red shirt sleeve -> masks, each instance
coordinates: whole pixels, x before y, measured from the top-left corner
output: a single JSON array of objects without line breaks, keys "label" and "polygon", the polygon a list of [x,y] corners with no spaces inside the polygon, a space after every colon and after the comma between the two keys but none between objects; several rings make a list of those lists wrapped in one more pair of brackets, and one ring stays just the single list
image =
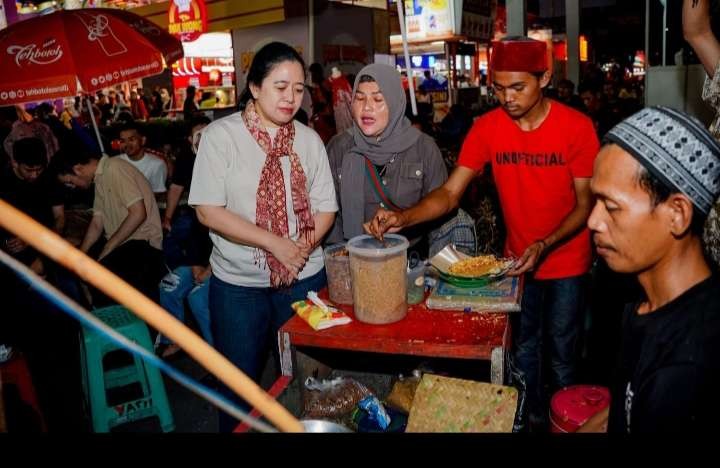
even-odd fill
[{"label": "red shirt sleeve", "polygon": [[575,127],[574,138],[570,146],[569,163],[570,171],[574,178],[592,178],[594,161],[599,151],[599,142],[592,121],[588,118],[584,116],[568,128]]},{"label": "red shirt sleeve", "polygon": [[490,161],[490,156],[486,142],[487,136],[488,138],[486,119],[480,117],[474,124],[464,140],[457,164],[459,166],[463,166],[477,171],[481,171],[485,165]]}]

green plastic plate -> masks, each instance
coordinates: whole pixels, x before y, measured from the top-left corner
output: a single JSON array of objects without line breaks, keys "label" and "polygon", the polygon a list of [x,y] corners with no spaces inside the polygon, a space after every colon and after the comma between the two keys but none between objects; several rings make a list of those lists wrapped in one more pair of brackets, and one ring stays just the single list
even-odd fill
[{"label": "green plastic plate", "polygon": [[470,288],[481,287],[486,285],[492,282],[499,280],[503,278],[503,276],[493,277],[488,276],[472,278],[462,277],[451,275],[446,274],[438,270],[440,277],[445,281],[455,286],[463,288]]}]

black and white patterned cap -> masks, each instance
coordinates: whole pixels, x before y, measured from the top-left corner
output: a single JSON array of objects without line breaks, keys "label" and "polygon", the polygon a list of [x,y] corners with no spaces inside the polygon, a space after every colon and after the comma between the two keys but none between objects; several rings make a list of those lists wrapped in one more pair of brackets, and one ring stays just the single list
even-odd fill
[{"label": "black and white patterned cap", "polygon": [[627,118],[611,129],[604,138],[605,142],[616,143],[633,156],[651,173],[667,184],[688,196],[703,214],[708,214],[720,192],[720,146],[700,122],[692,116],[667,107],[656,106],[644,109]]}]

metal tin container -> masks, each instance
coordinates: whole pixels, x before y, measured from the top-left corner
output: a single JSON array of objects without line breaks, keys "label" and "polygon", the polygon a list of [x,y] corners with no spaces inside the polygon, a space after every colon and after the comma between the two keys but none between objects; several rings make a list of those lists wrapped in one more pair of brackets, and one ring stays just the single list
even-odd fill
[{"label": "metal tin container", "polygon": [[306,433],[351,433],[352,431],[345,427],[339,424],[333,422],[322,420],[303,420],[300,421],[304,428]]},{"label": "metal tin container", "polygon": [[563,388],[552,397],[550,410],[551,432],[558,433],[567,433],[576,431],[592,416],[606,408],[610,403],[610,393],[608,389],[600,386],[584,385],[576,385]]}]

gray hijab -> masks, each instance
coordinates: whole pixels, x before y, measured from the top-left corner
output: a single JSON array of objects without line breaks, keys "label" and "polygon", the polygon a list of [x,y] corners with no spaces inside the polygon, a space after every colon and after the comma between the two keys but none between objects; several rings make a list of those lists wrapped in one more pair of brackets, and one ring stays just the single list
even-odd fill
[{"label": "gray hijab", "polygon": [[396,155],[407,150],[415,144],[422,133],[414,127],[405,115],[406,99],[399,74],[392,66],[381,64],[372,64],[365,67],[357,74],[353,89],[353,99],[358,87],[362,76],[367,75],[374,79],[383,95],[389,110],[388,125],[378,138],[364,135],[353,119],[353,126],[346,131],[352,135],[354,144],[342,161],[341,203],[344,237],[348,239],[363,233],[364,209],[364,189],[366,181],[364,157],[376,165],[385,165]]}]

